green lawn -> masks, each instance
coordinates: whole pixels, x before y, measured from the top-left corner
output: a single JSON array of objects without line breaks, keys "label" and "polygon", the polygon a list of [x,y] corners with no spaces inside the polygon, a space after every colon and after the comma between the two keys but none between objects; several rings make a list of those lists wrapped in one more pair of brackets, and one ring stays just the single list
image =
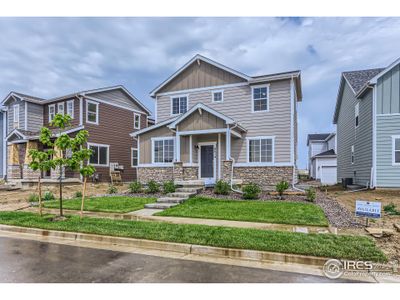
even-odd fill
[{"label": "green lawn", "polygon": [[144,239],[193,244],[242,249],[250,249],[286,253],[290,253],[335,258],[381,261],[386,261],[387,259],[381,250],[377,248],[373,240],[369,237],[323,234],[308,234],[289,232],[212,226],[175,224],[163,222],[134,221],[91,218],[85,217],[81,220],[76,216],[71,216],[63,221],[50,221],[51,215],[47,215],[42,218],[37,214],[26,212],[0,212],[0,224],[66,231],[99,234]]},{"label": "green lawn", "polygon": [[186,201],[182,204],[168,209],[156,214],[160,216],[171,216],[216,219],[244,221],[300,225],[308,225],[327,226],[328,222],[322,209],[319,206],[309,203],[267,201],[248,201],[222,200],[200,197],[195,197]]},{"label": "green lawn", "polygon": [[[142,209],[146,203],[151,203],[156,201],[156,198],[142,198],[119,196],[114,196],[110,197],[96,197],[85,199],[84,208],[85,211],[103,212],[107,212],[124,213],[137,210]],[[63,200],[63,208],[67,209],[76,210],[80,210],[81,206],[81,199],[74,199],[70,200]],[[59,208],[59,200],[53,201],[47,201],[43,202],[45,208]]]}]

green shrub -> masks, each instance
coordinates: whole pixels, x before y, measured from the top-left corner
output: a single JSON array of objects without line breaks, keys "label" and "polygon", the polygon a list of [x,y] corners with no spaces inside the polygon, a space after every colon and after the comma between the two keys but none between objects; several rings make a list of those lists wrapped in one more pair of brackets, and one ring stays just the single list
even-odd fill
[{"label": "green shrub", "polygon": [[74,197],[77,198],[82,198],[82,192],[80,191],[76,191]]},{"label": "green shrub", "polygon": [[147,193],[148,193],[152,194],[157,193],[160,191],[160,185],[156,182],[154,180],[150,180],[147,184],[147,191],[146,189]]},{"label": "green shrub", "polygon": [[261,189],[257,184],[253,183],[249,183],[242,188],[243,194],[243,198],[246,199],[258,199],[261,192]]},{"label": "green shrub", "polygon": [[113,185],[109,185],[108,190],[108,194],[116,194],[118,191],[117,187]]},{"label": "green shrub", "polygon": [[176,189],[176,187],[173,181],[167,181],[163,183],[163,189],[164,193],[174,193]]},{"label": "green shrub", "polygon": [[316,192],[314,188],[313,187],[309,187],[311,188],[306,189],[306,200],[312,202],[314,202],[316,197]]},{"label": "green shrub", "polygon": [[390,204],[384,206],[383,208],[385,213],[389,214],[390,215],[400,215],[400,210],[399,212],[396,208],[396,205],[394,203],[390,203]]},{"label": "green shrub", "polygon": [[38,202],[39,200],[39,196],[36,194],[30,194],[28,198],[28,201],[31,202]]},{"label": "green shrub", "polygon": [[222,180],[218,180],[216,184],[215,183],[214,192],[215,194],[226,195],[228,195],[230,190],[230,187],[228,183]]},{"label": "green shrub", "polygon": [[279,198],[282,199],[283,199],[283,195],[284,191],[286,191],[289,187],[289,183],[285,181],[282,181],[276,184],[276,192],[278,192]]},{"label": "green shrub", "polygon": [[46,201],[56,200],[55,199],[55,198],[54,194],[50,191],[46,191],[43,196],[43,200]]},{"label": "green shrub", "polygon": [[138,182],[133,182],[129,184],[129,189],[130,193],[138,193],[142,192],[142,185],[141,183],[137,181]]}]

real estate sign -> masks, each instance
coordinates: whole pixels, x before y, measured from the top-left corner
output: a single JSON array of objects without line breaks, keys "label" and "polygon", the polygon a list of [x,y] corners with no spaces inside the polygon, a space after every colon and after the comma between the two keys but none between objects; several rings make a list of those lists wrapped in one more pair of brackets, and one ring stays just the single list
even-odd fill
[{"label": "real estate sign", "polygon": [[382,217],[381,216],[381,202],[373,202],[360,200],[356,200],[356,208],[355,213],[356,217],[378,218]]}]

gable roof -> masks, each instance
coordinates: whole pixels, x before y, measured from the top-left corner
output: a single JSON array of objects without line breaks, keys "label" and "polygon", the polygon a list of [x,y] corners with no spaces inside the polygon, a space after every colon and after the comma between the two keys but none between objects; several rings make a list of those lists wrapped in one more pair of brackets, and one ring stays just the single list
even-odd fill
[{"label": "gable roof", "polygon": [[364,86],[368,81],[384,70],[384,68],[377,68],[373,69],[361,70],[343,72],[342,74],[343,76],[347,81],[355,94],[357,94]]},{"label": "gable roof", "polygon": [[200,109],[204,110],[213,115],[223,120],[228,124],[237,124],[238,128],[242,130],[242,131],[246,131],[246,129],[238,124],[235,120],[213,109],[202,103],[198,103],[195,105],[189,110],[185,113],[181,115],[167,127],[171,128],[169,129],[175,129],[177,125],[188,117],[193,113],[199,109]]},{"label": "gable roof", "polygon": [[310,141],[324,141],[329,137],[331,136],[331,133],[319,133],[315,134],[308,134],[307,141],[307,146],[308,146]]},{"label": "gable roof", "polygon": [[168,119],[151,126],[144,128],[140,130],[134,132],[130,134],[131,137],[135,137],[139,135],[153,130],[169,124],[176,120],[178,117],[179,116],[174,116],[176,117],[170,118]]},{"label": "gable roof", "polygon": [[2,105],[6,104],[11,97],[16,97],[24,101],[30,102],[43,105],[45,104],[79,96],[83,96],[88,95],[95,93],[110,91],[114,90],[118,90],[118,89],[122,91],[142,108],[146,112],[151,115],[151,111],[123,86],[118,84],[117,86],[113,86],[100,88],[96,89],[82,91],[61,96],[47,99],[36,97],[16,92],[12,92],[3,100]]},{"label": "gable roof", "polygon": [[[197,54],[184,65],[149,93],[151,97],[155,97],[156,93],[158,92],[175,78],[192,65],[196,61],[203,61],[209,64],[241,78],[249,83],[257,83],[265,81],[279,80],[283,79],[294,78],[296,79],[296,90],[299,102],[302,98],[302,92],[300,78],[301,78],[299,70],[293,71],[270,74],[255,76],[249,76],[241,72],[235,70],[215,61],[201,55]],[[181,92],[180,90],[175,92]]]},{"label": "gable roof", "polygon": [[330,150],[322,152],[322,153],[317,154],[313,156],[313,158],[317,157],[321,157],[336,156],[335,150],[334,149],[330,149]]}]

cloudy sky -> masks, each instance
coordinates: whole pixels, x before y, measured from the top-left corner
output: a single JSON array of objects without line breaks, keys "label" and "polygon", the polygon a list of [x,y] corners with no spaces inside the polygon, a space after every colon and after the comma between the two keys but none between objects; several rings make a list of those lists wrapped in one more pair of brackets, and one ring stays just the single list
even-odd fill
[{"label": "cloudy sky", "polygon": [[332,119],[341,71],[386,66],[400,56],[400,18],[186,18],[0,18],[0,94],[3,98],[12,90],[43,97],[53,97],[80,90],[122,84],[152,109],[154,105],[148,93],[194,55],[199,53],[249,75],[255,75],[301,69],[304,99],[299,106],[299,167],[306,167],[306,137],[308,133],[333,131]]}]

